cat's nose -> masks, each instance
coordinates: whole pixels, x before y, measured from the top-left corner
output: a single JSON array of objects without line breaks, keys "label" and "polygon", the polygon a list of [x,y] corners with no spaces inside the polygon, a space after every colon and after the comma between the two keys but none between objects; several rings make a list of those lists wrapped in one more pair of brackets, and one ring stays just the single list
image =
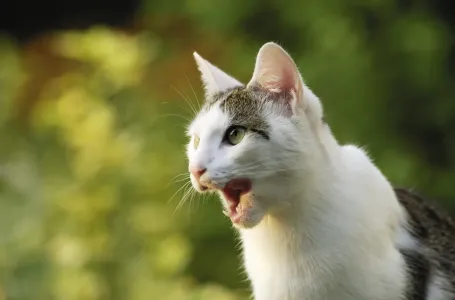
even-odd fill
[{"label": "cat's nose", "polygon": [[203,168],[195,166],[190,166],[189,170],[192,175],[199,181],[200,177],[206,172],[206,168]]}]

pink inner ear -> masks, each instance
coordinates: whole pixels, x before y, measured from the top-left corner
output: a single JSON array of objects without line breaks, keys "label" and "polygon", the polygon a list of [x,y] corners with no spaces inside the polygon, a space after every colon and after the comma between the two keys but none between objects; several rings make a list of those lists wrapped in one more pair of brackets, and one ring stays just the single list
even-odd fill
[{"label": "pink inner ear", "polygon": [[280,70],[276,69],[268,74],[266,73],[262,75],[262,82],[259,83],[265,88],[272,91],[290,91],[296,88],[296,83],[294,77],[292,73],[285,70]]},{"label": "pink inner ear", "polygon": [[294,91],[297,95],[301,91],[300,78],[297,68],[291,57],[280,47],[275,44],[267,44],[259,51],[256,63],[255,70],[251,82],[255,82],[264,88],[272,92],[285,92]]}]

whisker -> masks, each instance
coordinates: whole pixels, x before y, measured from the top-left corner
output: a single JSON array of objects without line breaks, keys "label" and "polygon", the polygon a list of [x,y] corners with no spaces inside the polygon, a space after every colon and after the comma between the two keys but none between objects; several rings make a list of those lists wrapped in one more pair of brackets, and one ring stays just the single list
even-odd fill
[{"label": "whisker", "polygon": [[181,182],[187,180],[191,179],[188,177],[190,176],[178,179],[175,180],[175,183]]},{"label": "whisker", "polygon": [[[179,104],[178,106],[184,110],[191,115],[194,113],[190,110],[188,110],[188,108]],[[160,104],[168,104],[168,102],[163,102]],[[185,101],[185,98],[184,99]]]},{"label": "whisker", "polygon": [[[192,190],[191,195],[189,201],[190,205],[190,209],[191,208],[194,202],[195,196],[196,198],[196,192],[195,194],[194,190]],[[198,207],[196,203],[196,205],[195,209],[196,211]]]},{"label": "whisker", "polygon": [[166,114],[162,115],[156,118],[159,119],[157,118],[170,117],[178,117],[188,122],[191,122],[191,119],[182,115],[176,114]]},{"label": "whisker", "polygon": [[169,204],[173,199],[181,190],[186,188],[190,183],[191,185],[191,181],[188,181],[188,182],[182,185],[172,196],[167,202]]},{"label": "whisker", "polygon": [[174,210],[173,214],[175,214],[180,208],[185,200],[185,194],[186,196],[189,190],[188,189],[188,184],[186,184],[182,187],[185,187],[184,192],[184,196],[182,197],[177,205]]},{"label": "whisker", "polygon": [[197,115],[197,111],[196,109],[189,99],[181,93],[178,89],[171,85],[171,88],[175,89],[173,90],[175,91],[184,99],[190,108],[193,113],[193,117],[195,117]]},{"label": "whisker", "polygon": [[[185,172],[185,173],[178,174],[173,177],[166,185],[165,187],[167,188],[170,184],[177,182],[180,182],[186,179],[188,179],[190,178],[190,174]],[[183,178],[183,179],[181,178],[182,176]]]},{"label": "whisker", "polygon": [[184,195],[183,197],[177,206],[174,212],[174,213],[181,208],[183,204],[187,201],[189,196],[192,194],[193,190],[191,186],[189,186],[186,190]]},{"label": "whisker", "polygon": [[198,109],[200,110],[201,108],[201,103],[200,103],[196,93],[187,75],[185,73],[185,76],[191,89],[196,100],[198,105]]}]

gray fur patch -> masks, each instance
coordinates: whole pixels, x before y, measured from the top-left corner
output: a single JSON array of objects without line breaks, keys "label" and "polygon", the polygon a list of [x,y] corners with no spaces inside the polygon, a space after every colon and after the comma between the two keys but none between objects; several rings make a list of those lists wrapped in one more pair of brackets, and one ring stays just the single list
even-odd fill
[{"label": "gray fur patch", "polygon": [[451,299],[455,299],[455,223],[451,216],[437,206],[432,202],[408,190],[404,189],[396,188],[395,191],[400,204],[405,208],[409,216],[409,222],[412,228],[411,233],[419,242],[422,246],[421,253],[403,250],[402,253],[408,266],[409,279],[408,286],[409,291],[406,300],[414,300],[427,299],[425,296],[428,290],[430,271],[437,271],[440,276],[446,279],[446,286],[443,287],[447,293],[451,293]]},{"label": "gray fur patch", "polygon": [[270,133],[270,126],[265,118],[271,113],[285,115],[289,115],[290,108],[289,106],[290,100],[288,95],[284,93],[274,93],[266,92],[260,88],[254,86],[249,88],[241,87],[232,89],[216,94],[205,102],[204,110],[209,110],[212,106],[217,105],[227,114],[231,120],[231,125],[236,125],[245,127],[249,130],[260,135],[268,140]]},{"label": "gray fur patch", "polygon": [[234,89],[219,103],[220,108],[226,113],[227,113],[232,121],[233,125],[238,125],[243,126],[249,129],[253,129],[258,131],[262,131],[266,133],[270,131],[269,125],[266,120],[264,112],[264,101],[259,98],[251,91],[247,89]]},{"label": "gray fur patch", "polygon": [[266,119],[267,113],[265,109],[266,94],[262,93],[261,91],[249,88],[240,87],[216,94],[206,101],[204,109],[208,110],[215,105],[219,105],[222,111],[228,115],[231,121],[231,125],[243,126],[252,132],[256,133],[265,138],[268,139],[270,135],[270,126]]}]

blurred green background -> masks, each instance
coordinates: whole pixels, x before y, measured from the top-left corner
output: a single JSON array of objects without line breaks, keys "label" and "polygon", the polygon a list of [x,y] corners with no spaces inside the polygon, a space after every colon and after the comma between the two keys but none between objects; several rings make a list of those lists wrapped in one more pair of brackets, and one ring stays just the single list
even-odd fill
[{"label": "blurred green background", "polygon": [[[262,44],[271,40],[282,44],[295,59],[307,83],[323,101],[327,120],[340,141],[364,145],[380,168],[396,186],[410,187],[438,200],[451,210],[455,209],[455,137],[455,69],[454,22],[449,1],[411,1],[371,0],[279,2],[273,1],[144,0],[128,13],[127,21],[120,24],[95,19],[82,26],[75,25],[91,14],[88,0],[85,14],[56,18],[66,1],[47,18],[49,24],[33,34],[24,34],[27,28],[33,31],[34,24],[23,11],[15,16],[15,24],[22,24],[21,33],[5,29],[0,36],[0,299],[125,300],[177,299],[206,300],[248,299],[248,287],[241,269],[238,244],[229,222],[222,214],[218,200],[194,196],[177,208],[187,188],[185,146],[184,129],[192,115],[192,107],[202,101],[201,83],[192,55],[193,50],[246,83],[251,76],[257,51]],[[115,4],[97,7],[101,14],[109,15]],[[62,26],[55,19],[71,20]]]}]

